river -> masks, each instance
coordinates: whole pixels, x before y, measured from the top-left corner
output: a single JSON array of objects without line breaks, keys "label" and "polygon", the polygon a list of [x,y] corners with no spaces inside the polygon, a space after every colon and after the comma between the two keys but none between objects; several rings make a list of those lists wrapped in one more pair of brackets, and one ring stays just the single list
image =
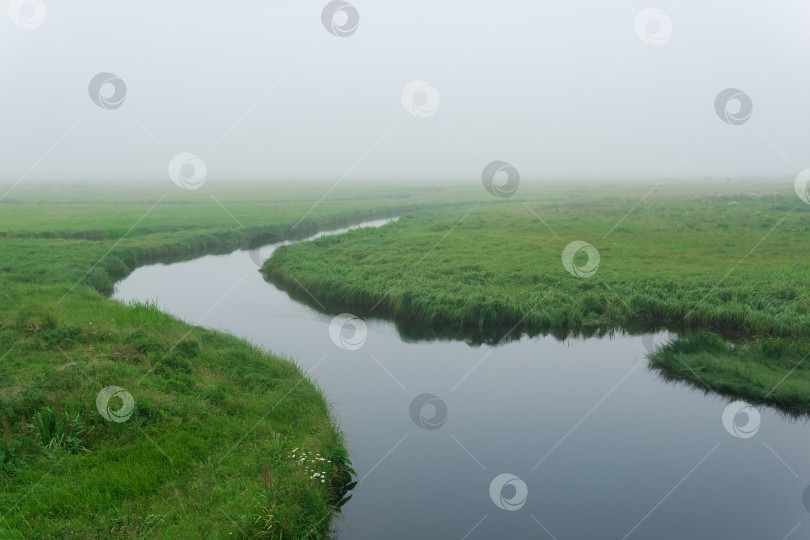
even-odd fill
[{"label": "river", "polygon": [[[736,415],[732,400],[661,379],[645,358],[651,343],[662,343],[667,334],[559,340],[551,336],[524,337],[493,346],[472,341],[403,338],[393,322],[381,319],[347,322],[312,306],[319,301],[299,302],[263,279],[258,267],[279,243],[255,250],[205,256],[182,262],[142,266],[116,285],[116,300],[155,301],[160,308],[189,322],[234,333],[300,364],[324,390],[344,431],[360,483],[335,524],[341,538],[364,539],[401,538],[681,539],[810,538],[810,434],[806,419],[791,419],[769,408],[744,409]],[[359,225],[383,226],[387,219]]]}]

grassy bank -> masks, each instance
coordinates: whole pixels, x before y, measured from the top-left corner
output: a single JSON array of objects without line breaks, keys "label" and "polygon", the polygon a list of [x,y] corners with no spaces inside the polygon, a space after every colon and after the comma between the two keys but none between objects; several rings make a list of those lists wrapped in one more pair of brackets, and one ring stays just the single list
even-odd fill
[{"label": "grassy bank", "polygon": [[683,336],[657,350],[651,357],[651,364],[665,379],[685,382],[694,387],[746,401],[752,404],[772,406],[791,415],[810,414],[810,368],[806,364],[810,350],[807,340],[757,337],[753,339],[726,340],[712,332],[701,332]]},{"label": "grassy bank", "polygon": [[[342,437],[323,394],[291,360],[268,353],[230,335],[191,326],[147,305],[124,305],[107,298],[115,282],[143,262],[180,258],[308,234],[320,229],[411,211],[438,201],[452,202],[452,196],[381,189],[370,195],[360,189],[314,206],[324,190],[232,189],[225,193],[60,188],[15,191],[0,208],[0,537],[210,537],[320,538],[328,535],[331,519],[353,477]],[[134,410],[123,409],[121,423],[104,418],[96,400],[100,390],[111,385],[122,388],[133,397]],[[113,413],[126,404],[126,394],[119,394],[107,404]]]},{"label": "grassy bank", "polygon": [[[363,230],[278,249],[264,267],[265,276],[293,290],[305,287],[322,302],[343,305],[365,315],[388,315],[422,325],[449,327],[473,332],[494,327],[515,331],[592,334],[619,328],[669,327],[684,330],[704,330],[734,334],[740,343],[747,342],[746,362],[777,377],[762,377],[759,370],[739,370],[739,355],[718,355],[708,348],[702,357],[696,352],[664,351],[651,360],[670,367],[670,372],[700,384],[700,372],[711,372],[714,385],[753,400],[775,403],[769,385],[788,373],[808,348],[800,345],[810,334],[810,275],[805,271],[810,237],[810,209],[786,186],[775,191],[773,187],[752,186],[709,190],[675,189],[656,192],[631,212],[644,190],[631,197],[621,193],[583,191],[560,197],[545,197],[535,192],[522,192],[525,200],[418,212],[377,230]],[[597,272],[587,278],[569,273],[561,261],[564,249],[573,241],[589,242],[600,254]],[[782,405],[809,410],[798,386],[792,397],[779,398]],[[580,252],[573,260],[581,273],[589,271],[586,253]],[[783,344],[758,355],[763,340],[778,340]],[[799,364],[794,376],[804,377],[810,365]]]},{"label": "grassy bank", "polygon": [[[244,530],[246,534],[321,536],[328,530],[330,509],[339,499],[348,475],[339,467],[344,453],[340,434],[332,422],[323,395],[291,361],[267,354],[232,336],[191,327],[148,306],[124,306],[84,290],[57,306],[54,300],[62,287],[18,287],[7,292],[27,298],[21,310],[0,325],[0,340],[11,347],[3,358],[2,425],[0,436],[0,530],[4,538],[52,537],[72,534],[78,537],[224,536]],[[135,409],[131,417],[122,423],[106,421],[96,408],[96,396],[102,388],[112,385],[123,387],[134,397]],[[330,485],[319,484],[292,456],[296,448],[328,457],[332,463],[318,468],[326,473]],[[116,411],[123,401],[111,404]]]}]

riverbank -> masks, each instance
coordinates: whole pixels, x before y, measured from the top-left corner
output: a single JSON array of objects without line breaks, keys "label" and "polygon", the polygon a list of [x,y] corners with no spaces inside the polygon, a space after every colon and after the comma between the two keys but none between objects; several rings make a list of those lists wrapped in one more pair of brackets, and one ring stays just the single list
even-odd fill
[{"label": "riverbank", "polygon": [[758,337],[750,339],[727,340],[712,331],[685,335],[653,352],[650,356],[650,364],[665,380],[679,381],[706,392],[712,392],[745,401],[751,404],[771,406],[791,416],[810,415],[810,368],[804,364],[810,357],[810,347],[805,340]]},{"label": "riverbank", "polygon": [[343,438],[322,391],[288,358],[268,353],[239,338],[182,322],[147,304],[124,305],[108,298],[116,281],[142,264],[302,237],[314,231],[415,210],[433,202],[388,190],[379,190],[374,197],[346,197],[313,208],[321,193],[314,189],[290,193],[270,191],[231,196],[138,191],[116,198],[115,193],[86,193],[72,201],[75,191],[22,192],[19,199],[3,206],[0,228],[3,232],[0,305],[0,536],[12,538],[49,537],[65,534],[130,538],[149,536],[185,537],[325,537],[353,475]]},{"label": "riverbank", "polygon": [[[425,326],[451,328],[471,333],[496,326],[508,340],[511,333],[594,334],[627,327],[666,327],[734,335],[740,351],[733,355],[692,348],[663,349],[651,355],[652,366],[666,367],[672,376],[739,397],[800,412],[810,412],[810,405],[804,397],[810,375],[801,359],[808,351],[800,344],[810,333],[810,277],[803,271],[810,232],[810,209],[788,189],[753,187],[744,191],[725,189],[695,195],[682,188],[654,195],[628,215],[637,199],[605,193],[562,200],[512,203],[417,212],[379,230],[359,231],[278,249],[262,268],[266,277],[295,292],[305,288],[322,302],[353,306],[357,315],[385,316]],[[790,376],[792,383],[773,388],[780,378]],[[568,261],[563,254],[574,241],[576,248]]]}]

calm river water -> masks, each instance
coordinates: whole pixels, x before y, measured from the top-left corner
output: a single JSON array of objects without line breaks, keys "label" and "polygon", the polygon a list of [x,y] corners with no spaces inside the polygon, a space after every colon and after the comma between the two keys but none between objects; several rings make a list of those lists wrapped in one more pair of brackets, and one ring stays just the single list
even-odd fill
[{"label": "calm river water", "polygon": [[[263,279],[257,268],[277,244],[257,250],[199,257],[189,261],[140,267],[117,285],[115,299],[154,301],[164,310],[195,324],[229,331],[297,361],[324,389],[345,432],[360,482],[336,525],[341,538],[364,539],[398,538],[699,539],[810,539],[810,440],[807,420],[791,420],[766,407],[723,415],[732,400],[666,382],[648,368],[645,357],[651,337],[660,342],[666,335],[557,340],[551,336],[519,339],[496,346],[401,337],[392,321],[365,319],[367,334],[353,333],[354,321],[329,333],[333,317],[296,300]],[[381,226],[387,221],[374,221],[363,226]]]}]

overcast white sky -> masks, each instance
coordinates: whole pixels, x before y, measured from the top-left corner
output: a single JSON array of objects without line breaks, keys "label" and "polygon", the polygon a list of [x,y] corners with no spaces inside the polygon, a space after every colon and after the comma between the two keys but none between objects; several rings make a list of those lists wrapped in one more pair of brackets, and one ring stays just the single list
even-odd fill
[{"label": "overcast white sky", "polygon": [[[330,34],[321,22],[325,1],[44,1],[44,19],[26,2],[12,2],[8,15],[0,13],[0,183],[96,180],[124,182],[167,179],[170,159],[182,151],[197,155],[207,165],[208,183],[243,179],[330,179],[419,180],[480,178],[482,168],[493,159],[511,162],[525,179],[703,176],[794,175],[810,166],[810,0],[678,2],[522,1],[353,0],[360,21],[355,32],[343,38]],[[122,105],[112,110],[97,106],[90,97],[88,84],[100,71],[118,75],[127,87]],[[754,103],[750,118],[737,126],[722,121],[715,109],[715,98],[725,88],[738,88]],[[414,80],[431,83],[438,107],[422,92],[404,107],[402,90]],[[651,7],[662,10],[638,34],[635,20],[641,11]]]}]

